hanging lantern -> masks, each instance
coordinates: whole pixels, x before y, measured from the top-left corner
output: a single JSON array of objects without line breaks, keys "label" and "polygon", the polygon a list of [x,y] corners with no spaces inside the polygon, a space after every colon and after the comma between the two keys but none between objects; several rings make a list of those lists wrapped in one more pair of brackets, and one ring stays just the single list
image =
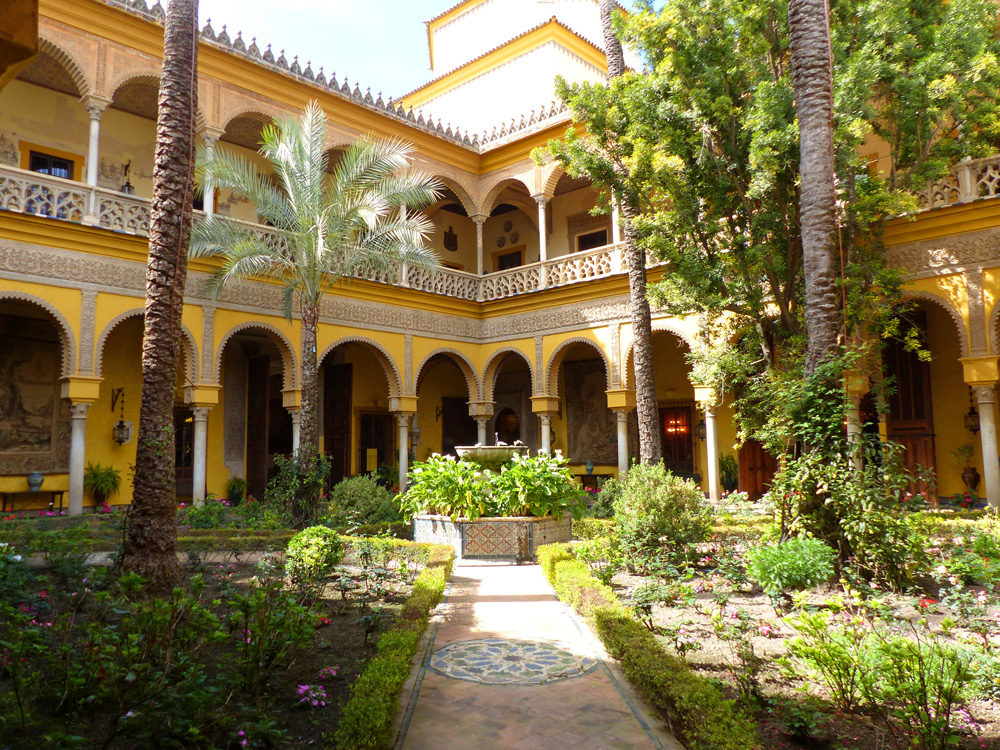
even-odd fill
[{"label": "hanging lantern", "polygon": [[971,386],[969,387],[970,403],[970,409],[964,416],[964,422],[966,429],[975,434],[979,433],[980,427],[980,417],[973,401],[973,394]]}]

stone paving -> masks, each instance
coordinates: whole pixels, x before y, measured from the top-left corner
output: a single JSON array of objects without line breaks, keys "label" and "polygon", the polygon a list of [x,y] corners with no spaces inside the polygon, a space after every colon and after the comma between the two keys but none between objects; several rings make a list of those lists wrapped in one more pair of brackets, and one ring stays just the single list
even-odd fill
[{"label": "stone paving", "polygon": [[598,641],[583,622],[559,602],[538,566],[465,560],[456,566],[445,603],[432,626],[432,640],[418,672],[405,711],[396,750],[537,750],[555,748],[562,750],[682,750],[680,746],[631,692],[613,664],[609,665]]}]

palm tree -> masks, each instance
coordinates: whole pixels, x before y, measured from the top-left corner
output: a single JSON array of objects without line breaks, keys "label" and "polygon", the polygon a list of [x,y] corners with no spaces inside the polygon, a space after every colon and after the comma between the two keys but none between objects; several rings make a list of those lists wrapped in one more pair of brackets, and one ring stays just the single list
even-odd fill
[{"label": "palm tree", "polygon": [[172,0],[168,7],[164,33],[164,59],[159,95],[142,356],[142,393],[134,477],[134,492],[124,549],[124,569],[144,575],[151,591],[167,590],[179,579],[180,569],[176,556],[176,512],[173,417],[177,363],[181,332],[181,318],[191,232],[194,188],[195,140],[195,117],[197,109],[197,0]]},{"label": "palm tree", "polygon": [[[624,241],[623,255],[628,271],[630,298],[630,313],[633,331],[633,364],[635,377],[636,403],[639,437],[640,459],[643,463],[655,463],[661,460],[661,451],[652,352],[651,314],[646,287],[646,259],[644,250],[636,244],[633,223],[637,213],[636,206],[626,195],[614,195],[620,211],[622,236]],[[614,31],[612,23],[612,14],[618,6],[616,0],[601,0],[600,10],[609,76],[611,80],[624,74],[625,70],[622,46]],[[624,171],[625,167],[617,159],[614,169]],[[627,181],[627,175],[622,173],[620,183]]]},{"label": "palm tree", "polygon": [[834,180],[832,55],[827,4],[825,0],[790,0],[788,12],[793,83],[799,127],[800,157],[800,220],[805,286],[805,315],[807,335],[806,370],[809,374],[836,350],[840,324],[840,302],[837,284],[837,263],[834,240],[836,225],[836,196]]},{"label": "palm tree", "polygon": [[[222,263],[210,286],[215,295],[231,280],[266,277],[284,284],[284,314],[290,322],[297,308],[302,324],[300,439],[299,459],[304,477],[310,475],[318,448],[317,333],[321,302],[329,288],[341,279],[372,274],[392,279],[402,264],[430,269],[437,265],[436,255],[426,246],[426,236],[434,227],[419,210],[438,198],[439,183],[433,177],[409,169],[413,147],[399,140],[362,139],[349,145],[332,167],[324,145],[327,118],[317,102],[312,102],[299,117],[276,121],[263,129],[260,153],[270,163],[274,176],[261,174],[247,159],[218,150],[198,167],[201,180],[249,199],[274,233],[262,233],[258,227],[217,216],[196,225],[192,241],[192,256],[218,256]],[[293,502],[293,514],[300,525],[311,518],[318,497]]]}]

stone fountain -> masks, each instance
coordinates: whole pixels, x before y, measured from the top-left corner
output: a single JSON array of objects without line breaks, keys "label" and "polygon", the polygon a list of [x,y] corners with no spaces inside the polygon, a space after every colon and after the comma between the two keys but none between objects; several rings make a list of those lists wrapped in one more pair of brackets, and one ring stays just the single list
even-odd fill
[{"label": "stone fountain", "polygon": [[[413,518],[415,541],[450,545],[454,547],[458,558],[475,559],[513,560],[519,563],[535,560],[537,547],[546,544],[570,541],[572,537],[571,518],[567,513],[562,518],[544,517],[484,517],[473,519],[426,514],[419,514]],[[485,471],[496,473],[516,455],[527,455],[528,447],[522,444],[507,445],[499,442],[495,445],[455,446],[459,459],[477,463]]]}]

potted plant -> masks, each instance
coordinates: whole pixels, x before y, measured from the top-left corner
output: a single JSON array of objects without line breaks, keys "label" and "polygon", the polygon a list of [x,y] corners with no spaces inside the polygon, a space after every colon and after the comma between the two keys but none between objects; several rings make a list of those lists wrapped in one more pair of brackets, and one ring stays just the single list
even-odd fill
[{"label": "potted plant", "polygon": [[119,492],[121,485],[121,471],[111,466],[105,466],[99,463],[95,464],[88,463],[84,476],[84,486],[93,496],[98,507],[106,505],[111,495]]},{"label": "potted plant", "polygon": [[981,479],[980,475],[976,467],[972,466],[971,464],[974,453],[974,449],[972,443],[966,443],[958,446],[950,454],[955,458],[963,465],[962,479],[969,491],[973,493],[977,493],[977,489]]},{"label": "potted plant", "polygon": [[236,476],[231,477],[227,485],[227,491],[229,502],[234,507],[244,500],[248,487],[246,480],[241,477]]},{"label": "potted plant", "polygon": [[739,467],[737,462],[732,454],[728,454],[724,455],[720,454],[719,460],[720,480],[723,489],[727,492],[733,492],[738,488],[739,482]]}]

